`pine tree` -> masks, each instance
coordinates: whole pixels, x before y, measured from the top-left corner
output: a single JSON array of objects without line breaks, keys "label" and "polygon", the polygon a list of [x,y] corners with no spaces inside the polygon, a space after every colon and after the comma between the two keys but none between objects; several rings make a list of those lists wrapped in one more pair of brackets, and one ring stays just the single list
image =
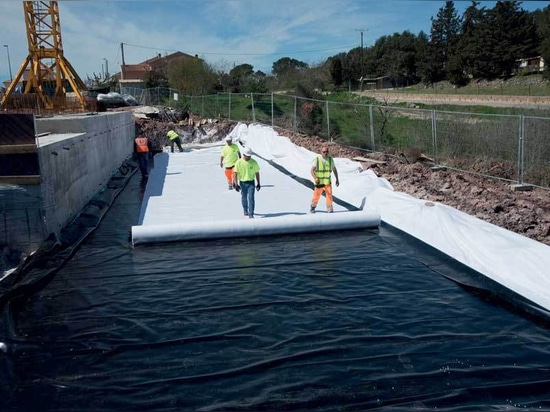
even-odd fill
[{"label": "pine tree", "polygon": [[432,20],[432,25],[430,35],[430,44],[427,57],[432,63],[424,66],[429,68],[428,74],[432,77],[431,81],[437,81],[448,78],[448,63],[455,50],[459,37],[460,31],[461,19],[458,15],[453,1],[446,1],[446,5],[438,11],[437,18]]}]

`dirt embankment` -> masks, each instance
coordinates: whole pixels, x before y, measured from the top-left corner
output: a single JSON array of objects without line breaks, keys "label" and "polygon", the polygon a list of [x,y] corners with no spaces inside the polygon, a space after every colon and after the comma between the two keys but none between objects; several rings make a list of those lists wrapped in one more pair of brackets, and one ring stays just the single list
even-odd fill
[{"label": "dirt embankment", "polygon": [[[445,170],[431,171],[432,163],[427,159],[414,154],[397,157],[384,154],[373,154],[346,147],[333,143],[331,153],[333,157],[353,158],[358,156],[381,161],[380,163],[362,162],[363,169],[372,169],[379,177],[386,178],[396,190],[406,193],[416,198],[439,202],[455,208],[478,218],[545,244],[550,245],[550,191],[539,189],[528,191],[512,191],[509,183],[476,175]],[[137,119],[136,127],[148,136],[155,136],[159,139],[165,138],[166,132],[172,128],[176,128],[186,144],[221,141],[235,126],[235,122],[209,122],[192,115],[188,121],[179,124]],[[288,131],[278,130],[279,134],[287,136],[294,143],[317,153],[324,142],[322,138],[294,134]]]},{"label": "dirt embankment", "polygon": [[[333,144],[331,152],[333,157],[353,158],[359,156],[385,162],[383,163],[362,162],[363,169],[372,169],[379,177],[385,177],[392,185],[396,191],[404,192],[416,198],[439,202],[447,205],[485,221],[546,244],[550,246],[550,191],[539,189],[528,191],[512,191],[509,183],[476,175],[445,170],[433,171],[431,162],[418,156],[398,157],[381,154],[371,154]],[[297,144],[317,153],[324,140],[319,138],[293,135],[289,133],[278,132],[285,135]]]}]

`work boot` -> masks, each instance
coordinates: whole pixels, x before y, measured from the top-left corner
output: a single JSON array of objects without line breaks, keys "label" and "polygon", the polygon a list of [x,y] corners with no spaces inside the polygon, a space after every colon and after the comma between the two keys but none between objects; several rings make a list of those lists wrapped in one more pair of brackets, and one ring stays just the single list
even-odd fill
[{"label": "work boot", "polygon": [[248,216],[248,211],[246,210],[242,211],[244,212],[244,216]]},{"label": "work boot", "polygon": [[315,206],[311,206],[310,211],[310,213],[314,214],[316,210],[315,211]]},{"label": "work boot", "polygon": [[329,213],[333,213],[333,209],[331,208],[326,211]]},{"label": "work boot", "polygon": [[229,185],[228,186],[228,190],[233,190],[233,186],[231,184]]}]

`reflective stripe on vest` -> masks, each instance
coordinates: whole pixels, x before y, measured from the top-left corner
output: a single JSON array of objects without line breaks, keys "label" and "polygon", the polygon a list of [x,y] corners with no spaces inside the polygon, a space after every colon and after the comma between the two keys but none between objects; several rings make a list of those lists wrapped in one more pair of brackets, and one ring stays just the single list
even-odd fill
[{"label": "reflective stripe on vest", "polygon": [[333,167],[333,160],[329,155],[324,163],[321,157],[318,156],[316,159],[316,166],[315,175],[318,177],[320,185],[331,185],[331,175]]},{"label": "reflective stripe on vest", "polygon": [[148,138],[143,137],[139,137],[135,139],[136,147],[136,151],[137,153],[141,153],[148,152],[147,139]]},{"label": "reflective stripe on vest", "polygon": [[177,133],[175,131],[171,130],[167,133],[167,137],[168,136],[170,140],[173,140],[177,138],[178,137],[179,137]]}]

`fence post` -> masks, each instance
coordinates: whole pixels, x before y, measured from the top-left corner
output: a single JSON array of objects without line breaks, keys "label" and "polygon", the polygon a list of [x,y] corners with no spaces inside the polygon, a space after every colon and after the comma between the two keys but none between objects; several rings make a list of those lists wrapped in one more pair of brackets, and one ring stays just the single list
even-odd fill
[{"label": "fence post", "polygon": [[327,126],[327,140],[331,142],[332,142],[332,138],[330,132],[330,127],[329,108],[329,102],[330,101],[326,100],[326,108]]},{"label": "fence post", "polygon": [[369,105],[369,116],[370,130],[371,138],[372,150],[375,151],[375,136],[374,125],[373,110],[373,106],[371,105]]},{"label": "fence post", "polygon": [[231,92],[229,92],[228,95],[229,96],[228,103],[228,120],[231,121]]},{"label": "fence post", "polygon": [[271,96],[271,126],[274,127],[274,95],[272,91]]},{"label": "fence post", "polygon": [[297,121],[297,96],[294,96],[294,110],[293,127],[293,133],[296,133]]},{"label": "fence post", "polygon": [[254,101],[253,97],[253,93],[250,94],[251,99],[252,115],[252,121],[255,122],[256,122],[255,113]]},{"label": "fence post", "polygon": [[519,130],[518,153],[518,184],[523,186],[524,174],[524,149],[525,127],[525,123],[524,116],[523,114],[519,116]]},{"label": "fence post", "polygon": [[437,141],[437,128],[436,115],[436,111],[432,109],[432,136],[434,159],[434,165],[436,168],[439,164],[438,158]]}]

